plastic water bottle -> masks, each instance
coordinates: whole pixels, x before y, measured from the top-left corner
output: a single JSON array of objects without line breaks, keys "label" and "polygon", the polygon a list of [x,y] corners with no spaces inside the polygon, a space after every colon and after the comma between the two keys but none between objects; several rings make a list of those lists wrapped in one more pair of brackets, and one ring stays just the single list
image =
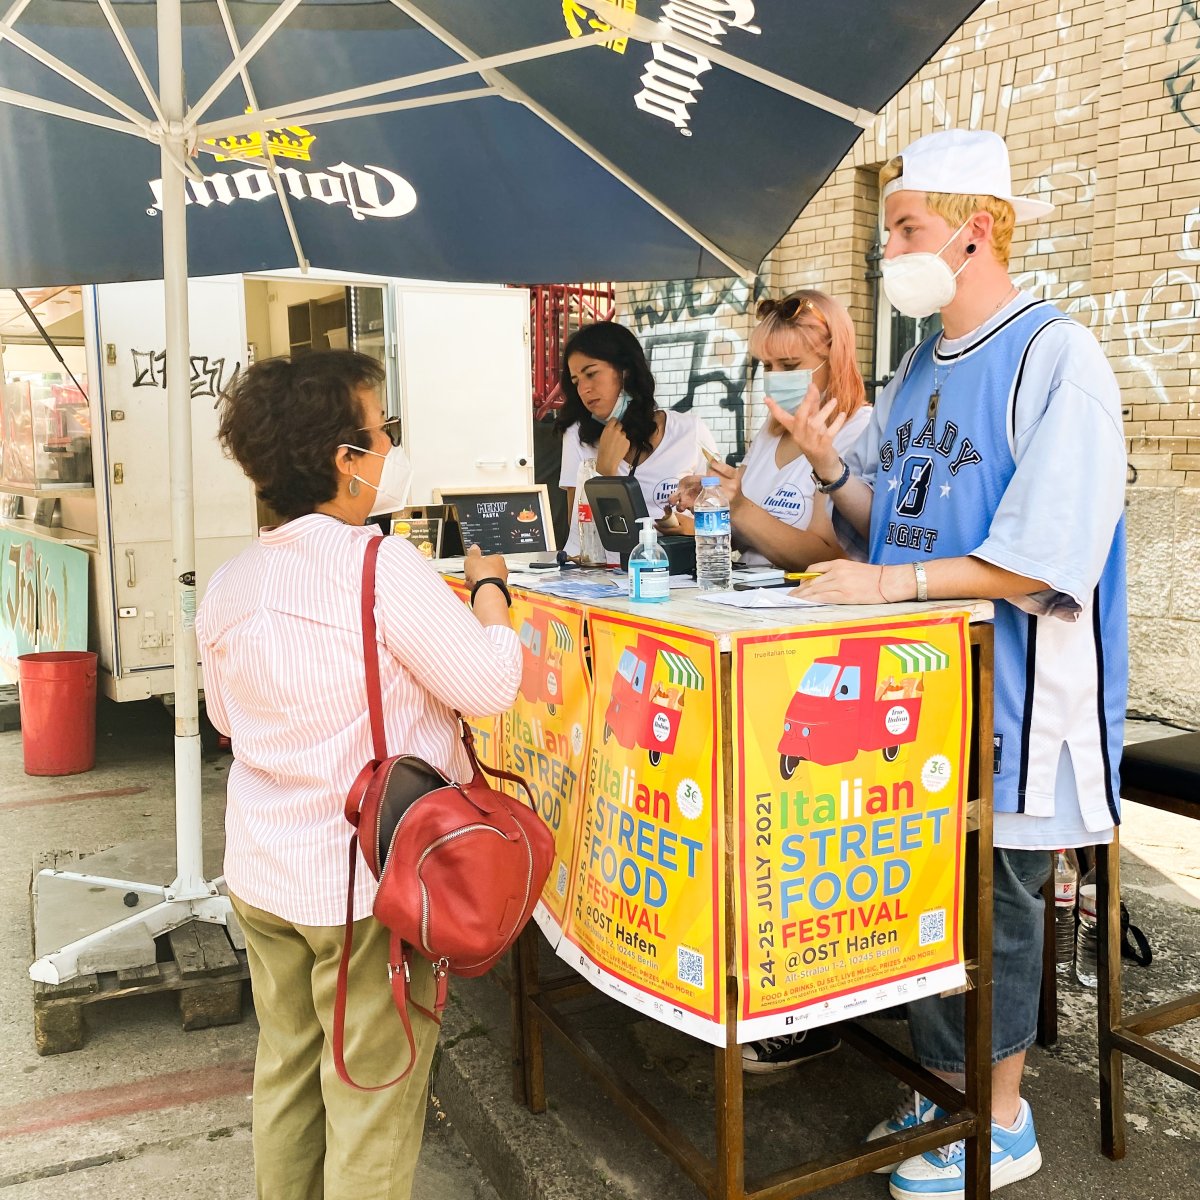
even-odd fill
[{"label": "plastic water bottle", "polygon": [[730,589],[732,581],[731,534],[731,522],[729,506],[719,489],[720,478],[711,476],[702,479],[702,490],[694,505],[696,568],[699,587],[701,591],[722,591]]},{"label": "plastic water bottle", "polygon": [[1078,888],[1078,922],[1075,945],[1075,974],[1079,983],[1085,987],[1094,988],[1098,987],[1098,965],[1097,954],[1098,942],[1096,888],[1093,871],[1089,871]]},{"label": "plastic water bottle", "polygon": [[1074,954],[1078,873],[1073,854],[1068,850],[1057,850],[1055,854],[1054,868],[1055,888],[1055,924],[1056,970],[1059,975],[1070,976]]}]

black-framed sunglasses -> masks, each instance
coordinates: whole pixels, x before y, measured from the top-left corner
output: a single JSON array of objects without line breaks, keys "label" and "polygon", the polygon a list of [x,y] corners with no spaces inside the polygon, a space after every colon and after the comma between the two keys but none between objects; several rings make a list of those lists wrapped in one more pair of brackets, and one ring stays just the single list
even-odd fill
[{"label": "black-framed sunglasses", "polygon": [[372,432],[376,430],[382,430],[387,436],[392,446],[398,446],[402,445],[401,430],[401,418],[397,416],[389,418],[377,426],[369,427],[362,427],[357,431],[366,432]]},{"label": "black-framed sunglasses", "polygon": [[790,322],[802,313],[811,312],[822,324],[826,324],[824,315],[809,297],[790,296],[781,300],[765,299],[757,305],[756,316],[761,320],[772,314],[776,314],[784,321]]}]

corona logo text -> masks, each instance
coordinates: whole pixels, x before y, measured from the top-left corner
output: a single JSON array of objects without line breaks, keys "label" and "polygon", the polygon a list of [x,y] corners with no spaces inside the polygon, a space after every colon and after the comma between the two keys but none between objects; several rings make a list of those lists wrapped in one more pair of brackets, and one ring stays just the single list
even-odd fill
[{"label": "corona logo text", "polygon": [[[302,172],[295,168],[279,168],[278,175],[288,196],[296,200],[314,199],[330,206],[346,205],[357,222],[368,218],[393,219],[405,216],[416,208],[417,196],[411,184],[400,175],[379,166],[355,167],[343,162],[322,171]],[[187,203],[207,208],[214,204],[226,206],[240,200],[260,201],[277,198],[270,174],[265,170],[249,168],[240,171],[207,175],[203,181],[187,180]],[[148,182],[155,201],[147,211],[150,216],[162,211],[162,183],[161,179]]]}]

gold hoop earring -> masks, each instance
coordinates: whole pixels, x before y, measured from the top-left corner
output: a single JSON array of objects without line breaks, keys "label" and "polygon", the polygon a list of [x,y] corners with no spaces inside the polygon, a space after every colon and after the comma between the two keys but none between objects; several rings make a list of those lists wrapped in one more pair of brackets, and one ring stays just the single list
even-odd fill
[{"label": "gold hoop earring", "polygon": [[348,482],[348,490],[349,494],[352,498],[356,498],[360,493],[360,486],[357,478],[351,477]]}]

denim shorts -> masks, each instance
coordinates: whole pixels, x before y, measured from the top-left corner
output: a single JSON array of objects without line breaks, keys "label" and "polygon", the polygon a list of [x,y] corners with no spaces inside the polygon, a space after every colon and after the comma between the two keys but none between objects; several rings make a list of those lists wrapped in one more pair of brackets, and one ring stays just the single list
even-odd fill
[{"label": "denim shorts", "polygon": [[[993,1064],[1029,1048],[1036,1038],[1041,983],[1044,924],[1044,901],[1040,891],[1053,869],[1053,855],[1045,850],[994,849],[993,854],[993,1000],[992,1058]],[[910,1032],[917,1058],[926,1068],[952,1073],[964,1072],[964,999],[961,994],[947,998],[929,997],[907,1005]]]}]

